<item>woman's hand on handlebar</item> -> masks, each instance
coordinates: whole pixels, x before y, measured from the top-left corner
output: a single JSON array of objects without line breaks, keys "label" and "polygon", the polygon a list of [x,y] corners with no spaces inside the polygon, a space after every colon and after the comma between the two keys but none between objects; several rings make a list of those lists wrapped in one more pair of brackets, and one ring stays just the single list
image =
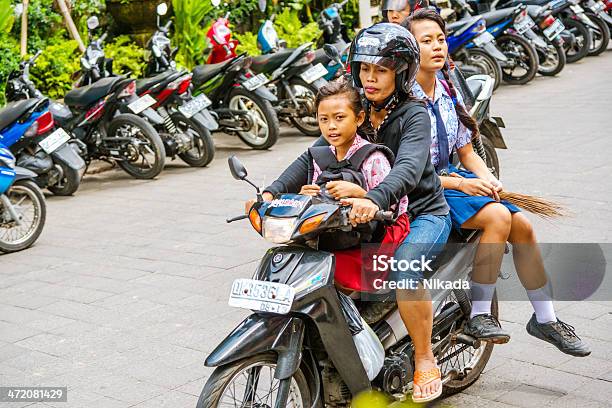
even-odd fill
[{"label": "woman's hand on handlebar", "polygon": [[315,184],[312,184],[308,185],[303,185],[299,193],[300,194],[302,195],[315,196],[319,194],[321,190],[319,186]]},{"label": "woman's hand on handlebar", "polygon": [[[245,214],[248,214],[251,208],[257,201],[257,199],[252,199],[245,202]],[[271,193],[265,191],[262,195],[264,201],[272,201],[274,197]]]},{"label": "woman's hand on handlebar", "polygon": [[353,206],[349,215],[349,220],[354,227],[358,224],[370,222],[374,218],[376,214],[380,209],[375,203],[370,200],[366,198],[348,198],[340,200],[341,205],[348,206]]}]

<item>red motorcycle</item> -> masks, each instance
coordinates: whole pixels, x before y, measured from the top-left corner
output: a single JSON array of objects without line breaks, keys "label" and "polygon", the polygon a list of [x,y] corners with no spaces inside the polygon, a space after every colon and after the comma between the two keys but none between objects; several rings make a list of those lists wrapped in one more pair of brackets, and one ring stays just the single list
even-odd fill
[{"label": "red motorcycle", "polygon": [[207,32],[207,37],[211,49],[210,54],[207,60],[207,64],[220,63],[237,57],[236,48],[239,43],[237,40],[231,39],[232,33],[231,29],[229,27],[229,22],[228,18],[231,12],[227,12],[225,16],[218,18]]}]

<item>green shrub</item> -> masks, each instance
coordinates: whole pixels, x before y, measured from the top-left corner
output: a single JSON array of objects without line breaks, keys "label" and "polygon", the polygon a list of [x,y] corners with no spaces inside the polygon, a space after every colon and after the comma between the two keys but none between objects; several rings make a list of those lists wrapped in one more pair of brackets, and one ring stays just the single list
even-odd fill
[{"label": "green shrub", "polygon": [[105,54],[107,58],[113,58],[113,70],[115,74],[126,74],[131,73],[131,76],[135,78],[141,78],[146,65],[145,54],[145,50],[137,45],[126,35],[115,37],[114,41],[107,43],[104,47]]},{"label": "green shrub", "polygon": [[275,18],[274,25],[280,39],[284,39],[287,43],[287,48],[295,48],[307,42],[316,42],[316,41],[322,33],[321,33],[316,22],[312,22],[305,25],[299,20],[298,11],[286,8]]},{"label": "green shrub", "polygon": [[207,36],[206,38],[207,27],[203,27],[205,19],[214,9],[210,1],[174,0],[172,2],[175,17],[174,21],[175,25],[175,30],[174,41],[179,47],[179,52],[177,56],[177,62],[190,69],[199,64],[202,64],[205,60],[205,51],[207,47]]},{"label": "green shrub", "polygon": [[[53,0],[31,0],[28,7],[28,42],[27,47],[28,53],[34,54],[36,51],[44,49],[50,42],[54,42],[57,36],[61,36],[65,31],[62,26],[62,16],[54,10],[53,4]],[[18,38],[21,28],[21,18],[15,20],[13,32]]]},{"label": "green shrub", "polygon": [[239,54],[245,52],[249,55],[257,55],[261,54],[261,50],[257,47],[257,35],[250,32],[247,32],[244,34],[233,33],[234,38],[238,40],[239,44],[236,52]]},{"label": "green shrub", "polygon": [[0,105],[4,105],[5,101],[5,88],[8,77],[11,71],[18,68],[19,62],[20,62],[19,47],[18,43],[12,38],[5,34],[0,33]]},{"label": "green shrub", "polygon": [[0,34],[4,34],[9,33],[13,25],[14,21],[14,12],[12,6],[11,8],[10,0],[0,0]]},{"label": "green shrub", "polygon": [[80,69],[80,53],[77,42],[73,40],[68,40],[47,46],[36,62],[36,64],[31,70],[31,79],[39,90],[45,95],[51,98],[56,99],[63,98],[66,92],[72,89],[73,81],[70,76]]}]

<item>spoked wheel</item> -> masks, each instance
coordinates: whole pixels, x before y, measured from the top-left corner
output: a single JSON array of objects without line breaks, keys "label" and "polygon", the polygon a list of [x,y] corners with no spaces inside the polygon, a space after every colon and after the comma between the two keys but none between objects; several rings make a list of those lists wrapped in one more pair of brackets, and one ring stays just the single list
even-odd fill
[{"label": "spoked wheel", "polygon": [[[118,165],[125,171],[133,177],[139,179],[151,179],[160,174],[164,167],[165,163],[165,151],[162,140],[157,132],[150,124],[140,117],[130,114],[122,114],[115,117],[109,126],[107,143],[112,145],[106,148],[111,151],[118,148],[112,144],[118,143],[117,146],[121,146],[121,153],[123,160],[118,161]],[[111,139],[118,138],[116,142]]]},{"label": "spoked wheel", "polygon": [[[442,374],[443,392],[444,395],[451,395],[461,391],[472,385],[478,378],[484,369],[491,355],[494,345],[490,342],[481,342],[477,348],[459,342],[453,339],[455,335],[460,334],[462,330],[462,326],[467,319],[463,319],[457,326],[451,329],[451,339],[445,346],[437,357]],[[446,309],[463,305],[462,309],[471,310],[470,293],[462,290],[454,291],[436,307],[434,315]],[[498,313],[497,297],[494,296],[492,306],[492,314],[497,317]]]},{"label": "spoked wheel", "polygon": [[590,56],[596,56],[602,53],[607,50],[610,40],[610,31],[607,23],[600,18],[595,14],[589,12],[586,13],[588,17],[597,27],[597,29],[590,29],[591,35],[591,43],[588,54]]},{"label": "spoked wheel", "polygon": [[42,232],[46,218],[46,205],[44,197],[40,189],[34,182],[26,180],[20,180],[15,183],[5,194],[11,203],[14,211],[19,218],[19,225],[10,215],[9,209],[5,208],[1,200],[0,203],[0,252],[10,253],[23,250],[31,246],[38,238]]},{"label": "spoked wheel", "polygon": [[589,51],[591,40],[591,35],[587,27],[581,22],[571,18],[567,18],[562,21],[567,30],[574,36],[574,40],[573,44],[568,41],[564,42],[564,47],[568,63],[574,63],[586,57]]},{"label": "spoked wheel", "polygon": [[274,145],[278,139],[279,125],[277,115],[269,101],[261,98],[259,96],[244,89],[238,88],[232,91],[232,95],[229,102],[229,109],[247,112],[253,124],[251,128],[247,131],[238,131],[237,133],[241,140],[249,146],[255,149],[267,149]]},{"label": "spoked wheel", "polygon": [[192,145],[191,149],[179,154],[180,158],[192,167],[203,167],[209,164],[214,157],[215,149],[210,131],[202,124],[193,118],[187,118],[181,113],[176,113],[172,115],[172,120],[177,128],[178,132],[188,136],[191,141]]},{"label": "spoked wheel", "polygon": [[494,80],[494,90],[498,88],[502,79],[502,69],[497,60],[482,50],[475,48],[469,50],[469,56],[468,54],[467,64],[475,67],[483,74],[491,76]]},{"label": "spoked wheel", "polygon": [[502,68],[503,80],[509,84],[518,85],[526,84],[534,78],[537,72],[538,66],[538,58],[532,45],[527,40],[520,36],[512,34],[503,34],[496,40],[501,50],[510,60],[512,64]]},{"label": "spoked wheel", "polygon": [[[280,383],[274,376],[276,365],[276,355],[258,355],[226,366],[218,367],[209,378],[198,400],[197,408],[238,407],[261,408],[275,408]],[[290,380],[288,399],[285,406],[289,408],[309,408],[312,404],[311,393],[305,376],[300,368]]]},{"label": "spoked wheel", "polygon": [[299,102],[301,111],[299,115],[290,117],[291,122],[304,134],[310,136],[320,136],[321,132],[319,126],[316,116],[315,105],[315,98],[318,91],[312,84],[309,84],[302,80],[297,78],[291,80],[289,86],[292,93]]},{"label": "spoked wheel", "polygon": [[566,56],[563,47],[558,43],[553,43],[546,39],[547,49],[537,48],[539,63],[538,73],[544,76],[552,76],[556,75],[562,71],[566,64]]}]

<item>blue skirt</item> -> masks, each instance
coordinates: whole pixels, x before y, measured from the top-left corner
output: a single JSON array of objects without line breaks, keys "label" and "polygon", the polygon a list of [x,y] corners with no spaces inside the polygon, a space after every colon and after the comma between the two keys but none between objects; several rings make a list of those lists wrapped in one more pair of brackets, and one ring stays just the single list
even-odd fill
[{"label": "blue skirt", "polygon": [[[450,213],[453,226],[456,230],[461,230],[461,225],[471,218],[477,213],[486,205],[496,201],[492,198],[487,196],[472,196],[457,190],[448,190],[444,189],[444,194],[450,209]],[[469,171],[459,170],[455,167],[451,165],[449,168],[449,173],[456,173],[466,178],[478,178],[475,174]],[[512,213],[520,212],[520,209],[514,205],[502,199],[501,203]]]}]

